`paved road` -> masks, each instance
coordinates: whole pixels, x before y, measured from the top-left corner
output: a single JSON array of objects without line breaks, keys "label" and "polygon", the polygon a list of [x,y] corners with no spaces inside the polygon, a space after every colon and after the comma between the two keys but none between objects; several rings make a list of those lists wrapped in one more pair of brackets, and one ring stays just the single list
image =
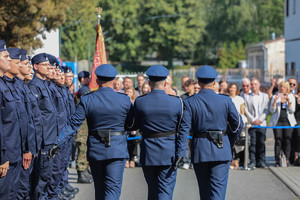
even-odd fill
[{"label": "paved road", "polygon": [[[236,170],[230,170],[226,200],[263,200],[267,199],[278,200],[294,200],[298,198],[268,169],[257,169],[252,171]],[[134,169],[125,169],[124,176],[121,198],[121,200],[142,200],[147,199],[147,188],[141,168],[136,168]],[[174,200],[191,200],[200,199],[195,175],[193,170],[185,170],[179,169],[177,177],[177,181],[174,193]],[[72,185],[80,188],[80,192],[76,196],[75,200],[94,200],[94,191],[93,184],[83,185],[85,184],[76,184],[76,177],[75,170],[71,169],[70,181]],[[269,130],[267,134],[267,161],[270,166],[274,163],[274,154],[273,149],[274,142],[272,134],[272,131]]]}]

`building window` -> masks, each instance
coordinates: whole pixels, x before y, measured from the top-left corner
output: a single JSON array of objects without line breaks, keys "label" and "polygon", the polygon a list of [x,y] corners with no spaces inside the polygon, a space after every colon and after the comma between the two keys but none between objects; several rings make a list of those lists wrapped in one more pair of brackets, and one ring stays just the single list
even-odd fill
[{"label": "building window", "polygon": [[296,14],[296,0],[293,0],[293,14]]},{"label": "building window", "polygon": [[289,15],[289,0],[286,0],[286,17],[290,16]]},{"label": "building window", "polygon": [[294,76],[295,75],[295,71],[296,65],[295,67],[295,62],[292,62],[291,65],[290,76]]},{"label": "building window", "polygon": [[288,76],[288,63],[286,63],[285,66],[285,76]]}]

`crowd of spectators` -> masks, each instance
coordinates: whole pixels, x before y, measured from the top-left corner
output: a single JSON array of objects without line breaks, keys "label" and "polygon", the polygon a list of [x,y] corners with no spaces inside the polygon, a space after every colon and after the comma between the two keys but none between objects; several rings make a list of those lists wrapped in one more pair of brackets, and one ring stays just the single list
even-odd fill
[{"label": "crowd of spectators", "polygon": [[[251,79],[243,78],[240,90],[239,85],[235,83],[228,83],[227,79],[222,79],[215,85],[214,90],[217,94],[229,96],[232,100],[244,123],[250,125],[248,132],[250,137],[249,152],[249,162],[248,166],[253,169],[257,167],[262,168],[267,167],[265,153],[266,128],[262,128],[267,125],[268,120],[270,126],[277,126],[273,129],[275,142],[274,151],[276,166],[288,166],[292,164],[298,159],[300,150],[300,129],[296,128],[277,128],[280,126],[291,126],[300,125],[300,100],[297,99],[300,94],[300,84],[297,88],[297,80],[291,77],[287,82],[282,78],[277,79],[273,78],[269,88],[261,87],[260,81],[256,78]],[[114,89],[118,92],[122,92],[129,95],[133,103],[136,97],[150,93],[151,89],[146,78],[142,74],[138,74],[136,81],[137,88],[133,88],[133,80],[129,77],[122,78],[118,77],[115,82]],[[166,82],[165,91],[167,94],[181,97],[183,100],[188,97],[197,94],[201,89],[196,80],[192,80],[189,76],[183,76],[181,80],[181,88],[173,87],[172,77],[169,75]],[[239,169],[244,164],[245,129],[232,149],[233,155],[233,160],[231,164],[231,169]],[[135,167],[135,164],[138,160],[138,148],[139,142],[128,141],[128,146],[130,157],[129,161],[126,163],[126,167]],[[188,145],[187,154],[182,166],[183,169],[193,168],[190,162],[190,145]],[[139,133],[131,132],[127,136],[132,137],[139,135]],[[285,164],[279,163],[283,155],[286,159]]]}]

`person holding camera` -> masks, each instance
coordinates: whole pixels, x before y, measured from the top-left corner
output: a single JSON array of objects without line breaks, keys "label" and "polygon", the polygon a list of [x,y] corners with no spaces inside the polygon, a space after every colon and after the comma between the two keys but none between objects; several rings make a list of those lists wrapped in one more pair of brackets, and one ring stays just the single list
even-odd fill
[{"label": "person holding camera", "polygon": [[[282,81],[279,85],[279,90],[277,94],[272,97],[270,107],[270,112],[272,115],[270,122],[270,126],[296,126],[296,120],[294,115],[295,109],[295,97],[290,92],[290,86],[288,81]],[[275,156],[276,166],[279,166],[280,153],[281,149],[286,157],[289,158],[291,150],[291,141],[293,129],[282,129],[274,128],[275,146]],[[287,158],[287,160],[287,166],[290,164]]]}]

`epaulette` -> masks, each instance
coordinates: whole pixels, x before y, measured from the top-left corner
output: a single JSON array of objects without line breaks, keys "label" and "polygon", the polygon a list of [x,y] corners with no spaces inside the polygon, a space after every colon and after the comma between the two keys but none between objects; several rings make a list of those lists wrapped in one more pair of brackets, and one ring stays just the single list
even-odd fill
[{"label": "epaulette", "polygon": [[219,95],[222,95],[228,97],[230,96],[227,94],[223,94],[225,93],[221,94],[219,92]]},{"label": "epaulette", "polygon": [[89,92],[81,96],[86,96],[94,93],[92,90],[91,92]]},{"label": "epaulette", "polygon": [[149,94],[144,94],[139,96],[136,98],[142,97],[147,95]]},{"label": "epaulette", "polygon": [[127,94],[120,92],[116,92],[119,94],[120,94],[128,96]]},{"label": "epaulette", "polygon": [[167,94],[170,96],[180,98],[179,96],[175,95]]}]

